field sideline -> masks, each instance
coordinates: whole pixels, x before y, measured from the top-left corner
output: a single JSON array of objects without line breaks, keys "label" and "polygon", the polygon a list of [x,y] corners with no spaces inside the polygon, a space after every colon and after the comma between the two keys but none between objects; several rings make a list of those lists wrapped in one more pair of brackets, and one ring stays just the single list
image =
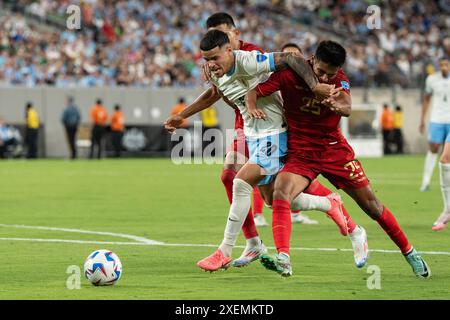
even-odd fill
[{"label": "field sideline", "polygon": [[[381,290],[367,289],[367,267],[359,271],[354,265],[351,250],[314,250],[319,248],[336,249],[351,249],[350,241],[340,235],[336,226],[320,212],[309,212],[310,216],[320,221],[318,226],[293,225],[292,256],[294,276],[286,280],[266,270],[257,262],[245,269],[231,269],[211,274],[203,272],[194,264],[213,251],[215,246],[221,242],[229,206],[220,179],[221,165],[173,165],[168,159],[136,160],[69,161],[65,160],[12,161],[0,161],[1,190],[0,195],[0,299],[288,299],[450,299],[450,229],[438,233],[431,231],[431,225],[443,208],[437,167],[434,174],[430,193],[419,193],[423,163],[423,157],[410,156],[361,160],[377,194],[395,215],[406,234],[419,251],[439,253],[423,255],[432,270],[432,279],[423,281],[415,278],[409,266],[400,254],[390,252],[397,249],[380,227],[363,213],[344,193],[340,192],[353,219],[367,229],[370,248],[389,252],[371,252],[368,265],[377,265],[381,271]],[[93,287],[82,276],[80,289],[70,290],[66,288],[67,268],[73,264],[82,268],[84,260],[91,251],[104,248],[112,250],[120,256],[124,269],[122,278],[115,287]],[[273,242],[270,227],[259,230],[266,244],[272,248]],[[76,232],[61,229],[76,229],[95,233]],[[239,247],[233,252],[236,257],[242,252]],[[266,208],[266,218],[271,221],[270,211]],[[238,244],[243,245],[244,241],[241,235]]]}]

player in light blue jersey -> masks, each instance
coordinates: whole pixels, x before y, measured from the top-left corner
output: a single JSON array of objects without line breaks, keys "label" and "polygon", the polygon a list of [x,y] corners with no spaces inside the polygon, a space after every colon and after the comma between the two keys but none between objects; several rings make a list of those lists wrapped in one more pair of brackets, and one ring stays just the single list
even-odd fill
[{"label": "player in light blue jersey", "polygon": [[[211,81],[223,95],[238,107],[243,117],[244,123],[244,130],[249,148],[250,154],[249,160],[238,173],[233,182],[233,199],[229,214],[223,242],[215,253],[198,262],[199,267],[208,271],[214,271],[223,268],[227,268],[231,263],[231,253],[251,203],[251,194],[254,186],[259,185],[261,192],[267,203],[271,203],[271,182],[275,174],[281,169],[287,149],[287,128],[283,113],[282,100],[279,91],[257,102],[258,106],[267,115],[267,119],[263,120],[252,118],[247,111],[244,98],[246,93],[268,78],[270,72],[290,67],[303,78],[312,91],[321,99],[334,94],[337,90],[332,85],[320,84],[306,60],[299,56],[291,53],[267,53],[239,51],[234,51],[226,34],[218,30],[211,30],[201,40],[200,47],[203,58],[207,61],[211,75]],[[342,209],[342,201],[336,195],[321,197],[304,194],[300,194],[293,202],[296,209],[299,204],[314,202],[315,209],[325,212],[336,222],[346,224]],[[263,253],[264,248],[261,244],[254,253],[255,257]]]},{"label": "player in light blue jersey", "polygon": [[422,107],[422,111],[419,131],[423,134],[425,131],[425,125],[427,113],[431,105],[431,112],[429,122],[428,132],[429,150],[426,156],[424,168],[422,184],[420,190],[424,192],[429,190],[429,186],[436,162],[439,150],[444,143],[450,142],[450,86],[449,63],[448,57],[444,57],[439,60],[440,71],[428,76],[426,80],[425,95]]},{"label": "player in light blue jersey", "polygon": [[450,64],[448,56],[444,56],[439,60],[440,71],[429,76],[426,81],[426,94],[422,113],[421,126],[420,128],[422,133],[425,127],[424,120],[432,98],[432,107],[428,131],[430,146],[430,150],[427,155],[425,164],[424,179],[421,190],[425,192],[428,188],[440,145],[444,145],[443,151],[439,162],[440,180],[441,187],[444,203],[444,207],[443,211],[434,223],[432,229],[435,231],[443,230],[450,221]]}]

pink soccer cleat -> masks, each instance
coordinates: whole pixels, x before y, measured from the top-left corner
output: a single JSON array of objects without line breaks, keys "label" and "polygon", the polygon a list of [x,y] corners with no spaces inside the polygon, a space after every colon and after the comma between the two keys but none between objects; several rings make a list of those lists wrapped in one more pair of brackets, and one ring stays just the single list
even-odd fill
[{"label": "pink soccer cleat", "polygon": [[327,211],[327,216],[333,220],[338,226],[340,231],[343,236],[347,236],[348,235],[348,231],[347,220],[344,214],[342,209],[343,203],[339,194],[335,193],[333,193],[329,195],[328,194],[327,198],[330,202],[331,206],[331,210]]},{"label": "pink soccer cleat", "polygon": [[227,269],[230,265],[232,258],[230,257],[226,257],[219,248],[211,255],[201,260],[197,263],[197,266],[203,270],[212,272],[222,268],[223,269]]},{"label": "pink soccer cleat", "polygon": [[447,225],[448,222],[450,222],[450,213],[444,211],[438,218],[434,224],[433,225],[432,230],[435,231],[440,231],[444,229]]}]

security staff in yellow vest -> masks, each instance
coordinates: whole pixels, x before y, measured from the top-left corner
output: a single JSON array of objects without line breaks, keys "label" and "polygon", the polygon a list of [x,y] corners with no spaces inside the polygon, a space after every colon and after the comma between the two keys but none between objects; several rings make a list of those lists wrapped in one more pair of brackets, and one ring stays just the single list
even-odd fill
[{"label": "security staff in yellow vest", "polygon": [[393,133],[393,142],[396,146],[396,153],[400,154],[404,154],[403,147],[403,135],[402,131],[404,122],[402,109],[401,107],[397,105],[395,110],[393,114],[393,128],[394,126]]},{"label": "security staff in yellow vest", "polygon": [[[212,106],[203,110],[202,110],[200,114],[203,126],[203,141],[202,146],[203,144],[203,150],[205,150],[206,146],[207,146],[212,143],[212,141],[206,140],[204,135],[207,130],[212,129],[216,129],[220,130],[220,127],[217,116],[217,112],[214,106]],[[212,151],[210,155],[204,155],[207,156],[215,156],[215,149]],[[219,147],[216,141],[213,141],[215,145],[215,148]],[[215,136],[214,134],[211,136]]]},{"label": "security staff in yellow vest", "polygon": [[40,124],[39,117],[37,111],[33,107],[32,103],[28,102],[26,105],[26,125],[25,142],[27,149],[27,159],[33,159],[37,158],[38,154],[38,132]]}]

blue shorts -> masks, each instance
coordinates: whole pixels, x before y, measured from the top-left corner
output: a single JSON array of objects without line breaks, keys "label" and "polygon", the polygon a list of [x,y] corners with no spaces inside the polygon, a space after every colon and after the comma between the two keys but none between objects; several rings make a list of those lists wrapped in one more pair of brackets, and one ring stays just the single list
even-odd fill
[{"label": "blue shorts", "polygon": [[258,165],[265,170],[266,176],[257,185],[265,185],[270,183],[283,166],[287,152],[287,132],[283,132],[281,133],[259,138],[246,137],[249,151],[249,161]]},{"label": "blue shorts", "polygon": [[441,144],[443,144],[447,142],[450,142],[450,123],[437,123],[431,122],[429,123],[428,134],[428,139],[430,143]]}]

